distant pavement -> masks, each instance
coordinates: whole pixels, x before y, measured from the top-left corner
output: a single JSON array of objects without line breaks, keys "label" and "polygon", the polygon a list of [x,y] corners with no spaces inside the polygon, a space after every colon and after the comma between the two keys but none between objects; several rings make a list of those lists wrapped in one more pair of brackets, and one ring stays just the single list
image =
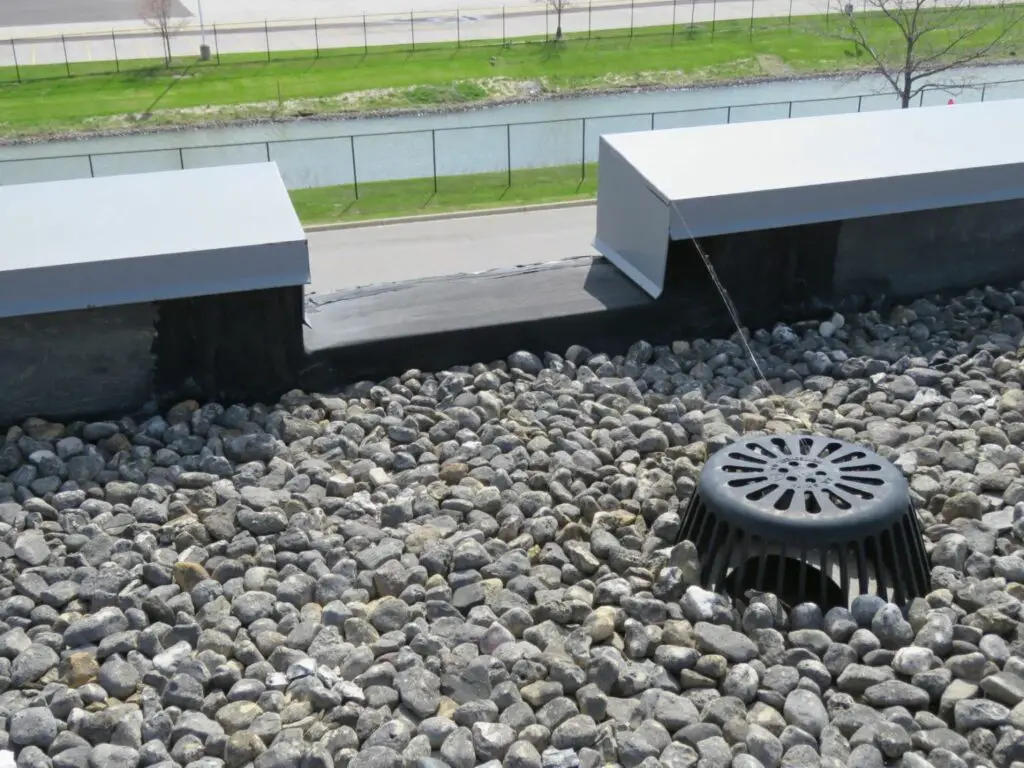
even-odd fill
[{"label": "distant pavement", "polygon": [[[69,29],[79,25],[120,23],[139,20],[140,0],[0,0],[0,28],[13,28],[52,25],[58,25]],[[177,18],[190,18],[193,14],[178,0],[172,0],[171,14]]]},{"label": "distant pavement", "polygon": [[[362,286],[508,268],[597,254],[592,246],[596,225],[596,204],[554,209],[475,216],[311,232],[308,236],[312,277],[308,293],[321,295]],[[374,258],[364,258],[371,251]]]}]

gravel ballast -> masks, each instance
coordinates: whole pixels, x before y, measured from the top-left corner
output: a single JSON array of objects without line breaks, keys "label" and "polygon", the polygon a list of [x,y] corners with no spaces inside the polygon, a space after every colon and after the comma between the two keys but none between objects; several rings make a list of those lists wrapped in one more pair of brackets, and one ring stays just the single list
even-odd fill
[{"label": "gravel ballast", "polygon": [[[757,381],[737,339],[681,342],[665,349],[640,342],[615,359],[574,346],[563,355],[516,353],[505,361],[434,373],[415,371],[330,396],[292,392],[274,407],[181,403],[159,416],[64,425],[34,419],[9,430],[0,447],[0,762],[30,768],[245,768],[598,768],[779,768],[1024,766],[1024,478],[1023,288],[976,291],[962,297],[754,332],[751,343],[774,392]],[[927,542],[933,591],[903,607],[860,595],[848,609],[784,605],[766,593],[735,601],[701,590],[693,545],[674,544],[683,510],[707,456],[741,435],[813,432],[871,446],[907,475]]]}]

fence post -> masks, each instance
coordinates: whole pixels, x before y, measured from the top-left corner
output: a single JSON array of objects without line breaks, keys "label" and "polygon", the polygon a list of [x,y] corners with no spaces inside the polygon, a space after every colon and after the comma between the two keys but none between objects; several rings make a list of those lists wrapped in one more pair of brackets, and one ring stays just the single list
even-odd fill
[{"label": "fence post", "polygon": [[265,20],[265,35],[266,47],[267,61],[270,61],[270,52],[269,31],[268,22],[269,21]]},{"label": "fence post", "polygon": [[924,90],[921,90],[920,95],[919,102],[918,106],[921,107],[923,106],[924,94],[925,94]]},{"label": "fence post", "polygon": [[219,38],[216,23],[213,26],[213,32],[215,44],[215,51],[216,59],[218,66],[221,62],[219,47]]},{"label": "fence post", "polygon": [[320,57],[320,48],[318,28],[318,19],[314,17],[314,30],[315,36],[316,54],[316,58],[319,59]]},{"label": "fence post", "polygon": [[984,103],[986,94],[987,84],[983,84],[980,101]]},{"label": "fence post", "polygon": [[674,46],[674,42],[676,33],[677,9],[677,0],[673,0],[672,15],[671,43]]},{"label": "fence post", "polygon": [[651,114],[650,129],[651,131],[655,130],[655,114],[653,111]]},{"label": "fence post", "polygon": [[61,37],[62,44],[67,76],[69,77],[71,76],[69,63],[66,43],[66,39],[64,34],[62,34]]},{"label": "fence post", "polygon": [[791,33],[792,17],[792,12],[793,0],[790,0],[788,13],[787,24],[788,31]]},{"label": "fence post", "polygon": [[368,46],[367,23],[366,15],[364,12],[362,19],[362,24],[364,40],[364,56],[368,54]]},{"label": "fence post", "polygon": [[727,107],[727,124],[731,123],[731,113],[732,107],[731,105]]},{"label": "fence post", "polygon": [[436,150],[436,130],[432,128],[431,132],[432,154],[433,193],[436,195],[438,191],[437,153]]},{"label": "fence post", "polygon": [[414,12],[410,10],[410,22],[411,44],[411,50],[415,53],[415,39],[414,16]]},{"label": "fence post", "polygon": [[502,7],[502,45],[504,46],[506,42],[506,10],[504,4]]},{"label": "fence post", "polygon": [[695,27],[695,14],[696,2],[691,2],[691,16],[690,23],[688,31],[688,37],[692,38]]},{"label": "fence post", "polygon": [[858,107],[857,111],[859,114],[862,110],[863,95],[859,95],[861,96],[858,96]]},{"label": "fence post", "polygon": [[120,72],[119,57],[117,48],[116,35],[114,30],[111,30],[111,36],[112,40],[116,71],[118,73]]},{"label": "fence post", "polygon": [[20,70],[20,66],[18,61],[15,42],[13,38],[11,38],[10,43],[12,51],[15,66],[17,82],[21,83],[22,81]]},{"label": "fence post", "polygon": [[90,178],[95,178],[95,176],[92,153],[87,156],[88,160],[90,172]]},{"label": "fence post", "polygon": [[359,200],[359,184],[358,180],[355,147],[355,136],[350,136],[350,147],[352,168],[354,192],[355,199]]},{"label": "fence post", "polygon": [[592,36],[592,0],[588,0],[588,41],[590,41]]},{"label": "fence post", "polygon": [[634,22],[635,4],[635,0],[630,0],[630,27],[629,38],[632,39],[634,34]]},{"label": "fence post", "polygon": [[270,141],[265,142],[265,150],[266,162],[271,162],[271,158]]},{"label": "fence post", "polygon": [[511,149],[511,145],[510,124],[506,123],[506,134],[507,166],[507,186],[512,187],[512,172]]},{"label": "fence post", "polygon": [[717,16],[717,0],[713,0],[713,16],[711,26],[711,37],[712,43],[714,40],[715,32]]},{"label": "fence post", "polygon": [[550,38],[549,25],[549,4],[545,2],[545,39],[546,43]]},{"label": "fence post", "polygon": [[183,150],[180,146],[178,149],[179,159],[179,166],[181,170],[185,170],[184,169]]},{"label": "fence post", "polygon": [[457,7],[456,11],[457,31],[457,49],[461,49],[461,16],[460,11]]},{"label": "fence post", "polygon": [[788,105],[787,118],[790,119],[792,118],[793,106],[794,102],[791,100]]},{"label": "fence post", "polygon": [[755,0],[751,0],[751,5],[750,9],[751,13],[750,20],[748,35],[748,39],[752,40],[753,30],[754,26],[755,10]]},{"label": "fence post", "polygon": [[586,160],[585,156],[586,140],[586,118],[582,118],[581,145],[581,182],[585,180],[586,176]]}]

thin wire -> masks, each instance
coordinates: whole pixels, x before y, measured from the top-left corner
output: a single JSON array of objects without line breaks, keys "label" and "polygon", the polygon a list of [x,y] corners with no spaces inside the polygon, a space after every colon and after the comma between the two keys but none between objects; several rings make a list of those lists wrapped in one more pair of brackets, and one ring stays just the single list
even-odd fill
[{"label": "thin wire", "polygon": [[759,364],[747,340],[740,317],[736,308],[724,286],[721,282],[708,256],[699,242],[694,236],[686,220],[675,201],[669,204],[678,217],[686,231],[687,236],[693,244],[701,258],[715,286],[718,291],[735,326],[742,346],[750,361],[760,381],[766,388],[766,394],[770,394],[774,391]]}]

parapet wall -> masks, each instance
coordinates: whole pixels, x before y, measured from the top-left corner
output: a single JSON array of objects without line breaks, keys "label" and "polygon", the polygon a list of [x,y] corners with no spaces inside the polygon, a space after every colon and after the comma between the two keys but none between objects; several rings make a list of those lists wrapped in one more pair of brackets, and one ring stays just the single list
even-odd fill
[{"label": "parapet wall", "polygon": [[103,415],[123,415],[141,409],[147,402],[171,400],[186,394],[221,400],[273,399],[294,385],[302,365],[302,287],[291,287],[149,303],[143,303],[0,319],[0,426],[16,423],[31,415],[61,420]]},{"label": "parapet wall", "polygon": [[11,424],[33,414],[62,420],[85,414],[103,414],[138,408],[152,396],[154,370],[152,349],[156,334],[157,307],[150,303],[0,319],[0,425]]},{"label": "parapet wall", "polygon": [[[906,300],[929,294],[950,292],[988,284],[1007,284],[1024,279],[1024,199],[716,236],[702,239],[701,243],[746,326],[757,327],[834,310],[849,311],[895,300]],[[684,296],[713,308],[706,325],[724,332],[732,326],[718,293],[691,241],[672,241],[667,264],[666,291],[661,300],[679,302]]]},{"label": "parapet wall", "polygon": [[[310,313],[305,319],[313,328],[313,337],[330,341],[305,347],[302,287],[290,287],[0,320],[0,427],[34,415],[61,420],[130,413],[153,401],[165,402],[188,396],[227,402],[272,401],[295,386],[329,392],[359,379],[387,377],[415,367],[433,370],[469,360],[502,358],[522,348],[539,353],[578,344],[615,354],[639,338],[654,343],[732,333],[734,324],[691,242],[671,243],[665,293],[654,301],[607,262],[568,261],[554,270],[522,270],[517,275],[453,276],[445,283],[410,283],[400,291],[373,292],[366,307],[357,296]],[[1024,280],[1024,200],[704,238],[702,243],[746,326],[753,328],[875,306],[922,295]],[[374,336],[375,316],[395,331],[386,337]],[[473,283],[471,307],[457,284]],[[404,327],[410,307],[418,307],[417,323]],[[500,320],[484,307],[505,307]]]},{"label": "parapet wall", "polygon": [[850,220],[842,223],[835,248],[834,291],[839,294],[853,290],[866,283],[883,283],[894,298],[916,297],[924,294],[957,290],[985,284],[1009,282],[1024,279],[1024,200],[1009,201]]}]

